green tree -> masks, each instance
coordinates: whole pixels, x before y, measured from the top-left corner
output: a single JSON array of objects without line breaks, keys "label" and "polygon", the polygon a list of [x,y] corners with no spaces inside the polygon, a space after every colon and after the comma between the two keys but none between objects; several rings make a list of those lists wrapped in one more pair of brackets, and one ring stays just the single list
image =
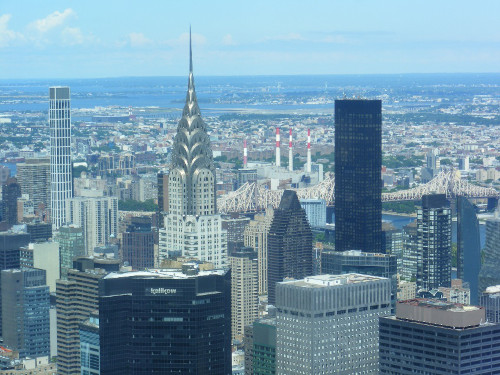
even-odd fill
[{"label": "green tree", "polygon": [[142,211],[153,212],[157,211],[158,207],[158,205],[154,203],[154,199],[149,199],[143,202],[132,200],[122,200],[118,202],[118,209],[122,211]]},{"label": "green tree", "polygon": [[86,166],[80,165],[82,166],[73,167],[73,176],[74,178],[78,178],[80,177],[82,172],[88,172],[88,170]]}]

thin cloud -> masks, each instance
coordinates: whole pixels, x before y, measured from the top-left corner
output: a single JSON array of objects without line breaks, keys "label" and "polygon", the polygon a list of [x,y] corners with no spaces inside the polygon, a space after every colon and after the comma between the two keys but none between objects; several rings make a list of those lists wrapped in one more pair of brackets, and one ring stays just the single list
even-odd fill
[{"label": "thin cloud", "polygon": [[234,40],[231,34],[227,34],[223,37],[222,41],[223,45],[229,46],[233,46],[237,44]]},{"label": "thin cloud", "polygon": [[69,46],[80,45],[84,43],[85,39],[82,32],[80,28],[72,27],[67,27],[62,31],[61,36],[62,40],[64,44]]},{"label": "thin cloud", "polygon": [[25,38],[22,34],[9,29],[8,24],[12,16],[9,14],[4,14],[0,16],[0,47],[6,47],[16,40],[22,40]]},{"label": "thin cloud", "polygon": [[145,36],[143,33],[130,33],[129,36],[129,40],[131,47],[137,48],[140,47],[148,46],[153,44],[153,41]]},{"label": "thin cloud", "polygon": [[269,37],[266,37],[265,40],[274,41],[306,41],[307,39],[300,34],[291,32],[291,33],[286,34],[282,35],[278,35]]},{"label": "thin cloud", "polygon": [[342,35],[329,35],[320,40],[321,42],[335,44],[344,44],[351,43],[354,41],[353,40]]},{"label": "thin cloud", "polygon": [[[187,46],[189,43],[189,38],[190,34],[188,33],[183,33],[177,38],[168,40],[162,43],[172,47]],[[208,42],[205,36],[201,34],[196,33],[192,33],[191,37],[193,45],[204,45]]]},{"label": "thin cloud", "polygon": [[46,17],[35,21],[30,24],[28,28],[36,31],[43,34],[55,28],[64,24],[66,20],[73,16],[76,16],[76,14],[71,8],[67,8],[62,12],[56,11],[50,14]]}]

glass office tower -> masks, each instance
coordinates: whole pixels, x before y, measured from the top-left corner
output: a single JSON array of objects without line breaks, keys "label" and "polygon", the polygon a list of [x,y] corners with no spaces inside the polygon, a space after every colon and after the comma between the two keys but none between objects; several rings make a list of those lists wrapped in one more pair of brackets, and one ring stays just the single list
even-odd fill
[{"label": "glass office tower", "polygon": [[335,100],[335,246],[337,251],[353,250],[380,253],[381,249],[382,204],[381,199],[382,189],[381,174],[382,152],[382,104],[380,100]]}]

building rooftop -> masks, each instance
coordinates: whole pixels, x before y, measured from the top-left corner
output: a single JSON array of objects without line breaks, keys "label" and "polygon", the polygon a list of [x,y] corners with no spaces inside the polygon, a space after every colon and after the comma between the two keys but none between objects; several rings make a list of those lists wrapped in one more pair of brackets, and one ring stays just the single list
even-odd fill
[{"label": "building rooftop", "polygon": [[160,278],[171,279],[183,279],[192,278],[200,276],[218,275],[223,276],[227,271],[227,269],[201,270],[196,274],[187,274],[183,273],[181,269],[154,269],[146,271],[120,272],[113,272],[104,277],[104,279],[129,278],[133,278],[156,279]]},{"label": "building rooftop", "polygon": [[330,274],[311,276],[307,277],[301,280],[292,280],[282,282],[285,284],[292,284],[296,286],[308,288],[318,288],[361,283],[381,280],[385,280],[385,278],[381,277],[352,273],[347,274],[337,275],[328,275]]},{"label": "building rooftop", "polygon": [[424,308],[434,309],[445,310],[456,312],[462,312],[473,311],[481,309],[481,307],[469,305],[465,305],[461,304],[444,301],[431,299],[411,299],[413,300],[402,301],[398,303],[409,305],[418,306]]},{"label": "building rooftop", "polygon": [[500,285],[495,285],[497,286],[491,286],[487,287],[485,291],[483,292],[486,294],[500,294]]},{"label": "building rooftop", "polygon": [[266,318],[262,318],[255,320],[255,323],[267,325],[274,326],[276,326],[277,322],[276,318],[273,318],[269,317],[269,318],[265,317]]},{"label": "building rooftop", "polygon": [[344,251],[339,251],[341,252],[334,251],[332,252],[343,256],[351,256],[370,257],[391,257],[395,256],[391,254],[380,253],[376,253],[364,252],[360,250],[348,250]]},{"label": "building rooftop", "polygon": [[485,312],[484,307],[466,305],[431,299],[414,299],[410,300],[398,302],[396,308],[396,319],[412,321],[426,324],[458,329],[464,329],[478,326],[486,323]]}]

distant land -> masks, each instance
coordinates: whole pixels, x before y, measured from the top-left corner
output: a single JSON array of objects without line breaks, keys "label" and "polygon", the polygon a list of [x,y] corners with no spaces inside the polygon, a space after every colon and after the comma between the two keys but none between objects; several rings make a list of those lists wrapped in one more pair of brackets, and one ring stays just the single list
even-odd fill
[{"label": "distant land", "polygon": [[[388,74],[366,75],[306,75],[284,76],[229,76],[225,77],[209,76],[196,77],[195,82],[197,89],[198,101],[205,114],[236,113],[248,114],[263,113],[291,113],[304,114],[309,112],[331,114],[334,99],[348,97],[381,98],[385,106],[419,112],[427,107],[471,101],[474,96],[481,95],[500,98],[500,73],[453,73],[451,74]],[[71,87],[72,109],[115,106],[120,107],[159,107],[177,112],[183,105],[187,81],[186,77],[124,77],[118,78],[75,79],[6,79],[0,80],[0,112],[20,111],[46,112],[48,107],[48,90],[49,86],[66,85]]]}]

